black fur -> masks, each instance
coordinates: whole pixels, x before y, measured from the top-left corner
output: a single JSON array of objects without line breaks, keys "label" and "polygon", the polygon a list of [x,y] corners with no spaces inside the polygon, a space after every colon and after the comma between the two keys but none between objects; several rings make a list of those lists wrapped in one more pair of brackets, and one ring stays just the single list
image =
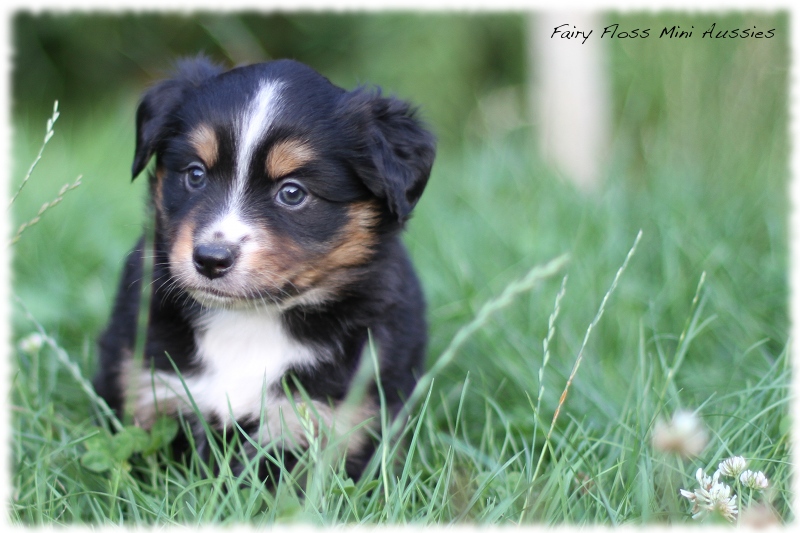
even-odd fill
[{"label": "black fur", "polygon": [[[292,364],[283,375],[290,388],[299,384],[312,399],[336,407],[347,395],[370,333],[379,351],[380,380],[390,412],[396,415],[422,371],[426,342],[423,295],[399,234],[427,184],[434,156],[434,140],[407,103],[364,88],[346,92],[304,65],[285,60],[236,68],[227,72],[203,58],[181,62],[175,75],[145,91],[136,115],[137,133],[132,171],[134,179],[155,155],[155,171],[150,174],[151,200],[155,208],[154,268],[144,366],[173,374],[172,360],[183,376],[203,377],[209,362],[200,358],[198,340],[206,321],[221,316],[214,299],[202,303],[190,295],[190,289],[237,293],[217,306],[253,305],[279,310],[280,327],[288,339],[313,352],[313,364]],[[127,259],[109,324],[100,339],[100,367],[94,382],[98,393],[120,414],[124,403],[123,368],[134,349],[143,270],[144,239],[139,242]],[[245,130],[240,118],[255,109],[252,103],[266,82],[276,83],[281,97],[269,101],[275,110],[247,161],[240,160]],[[233,266],[211,263],[214,278],[191,272],[178,250],[190,242],[198,266],[198,243],[204,239],[230,248]],[[252,234],[230,238],[202,232],[225,217],[239,168],[246,168],[242,199],[235,215]],[[305,144],[295,154],[303,163],[285,177],[267,176],[263,166],[276,146],[291,139]],[[211,164],[196,166],[199,158],[191,133],[202,124],[214,129]],[[370,455],[374,444],[369,440],[348,454],[348,472],[357,478]],[[255,241],[268,264],[245,272],[240,252]],[[307,193],[299,207],[287,206],[281,195],[287,179]],[[251,412],[235,421],[255,434],[260,406],[254,405]],[[209,423],[223,430],[218,412],[203,413]],[[275,397],[282,393],[280,380],[268,384]],[[376,386],[367,390],[375,405],[379,404]],[[207,358],[225,358],[228,354],[205,352]],[[278,264],[287,274],[270,276]],[[359,213],[370,222],[358,227]],[[193,417],[184,407],[179,414]]]}]

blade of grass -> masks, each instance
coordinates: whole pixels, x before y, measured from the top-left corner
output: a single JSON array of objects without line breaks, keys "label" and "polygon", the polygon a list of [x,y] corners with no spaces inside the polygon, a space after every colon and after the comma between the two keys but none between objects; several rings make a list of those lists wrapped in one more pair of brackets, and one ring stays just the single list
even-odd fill
[{"label": "blade of grass", "polygon": [[518,523],[521,524],[525,517],[533,490],[533,486],[543,461],[546,450],[550,448],[550,440],[562,407],[566,399],[568,392],[580,365],[582,361],[584,352],[591,334],[604,313],[606,305],[611,295],[615,290],[619,280],[626,269],[630,261],[633,256],[642,236],[642,231],[640,230],[637,235],[621,266],[617,271],[615,276],[608,290],[605,294],[596,314],[586,331],[585,335],[572,369],[560,398],[554,414],[534,472],[531,478],[531,485],[522,511]]},{"label": "blade of grass", "polygon": [[492,315],[511,304],[517,296],[531,290],[544,280],[553,276],[563,268],[569,259],[568,254],[563,254],[541,266],[534,267],[523,277],[509,284],[499,296],[485,303],[478,311],[473,319],[459,329],[447,347],[442,353],[431,368],[418,381],[408,400],[404,405],[391,427],[389,434],[393,435],[401,426],[403,421],[430,386],[433,380],[454,358],[461,346],[473,335],[483,327]]},{"label": "blade of grass", "polygon": [[688,317],[679,338],[675,356],[672,364],[668,369],[666,378],[659,396],[659,401],[662,405],[668,389],[672,390],[676,398],[678,397],[677,390],[674,390],[674,386],[673,379],[683,362],[692,340],[699,330],[703,329],[703,323],[698,328],[697,323],[700,317],[704,302],[701,298],[701,293],[706,277],[706,273],[702,271],[691,305]]},{"label": "blade of grass", "polygon": [[102,397],[96,393],[92,384],[89,380],[84,377],[81,370],[77,364],[73,362],[68,353],[50,336],[45,331],[42,325],[36,320],[22,301],[15,295],[13,296],[22,309],[26,316],[36,328],[45,342],[54,352],[57,358],[61,363],[70,373],[86,394],[96,405],[98,405],[116,430],[122,430],[122,424]]},{"label": "blade of grass", "polygon": [[60,114],[58,110],[58,101],[56,100],[53,107],[53,113],[51,117],[47,122],[45,136],[37,155],[34,160],[15,194],[13,196],[7,207],[7,209],[11,207],[32,175],[33,171],[41,159],[46,145],[50,140],[54,134],[54,125]]},{"label": "blade of grass", "polygon": [[66,193],[78,187],[82,184],[81,180],[83,176],[79,176],[72,184],[67,183],[60,189],[56,197],[52,200],[42,205],[34,218],[22,224],[18,229],[14,237],[9,242],[9,246],[18,242],[23,232],[40,221],[45,212],[57,205],[62,201]]}]

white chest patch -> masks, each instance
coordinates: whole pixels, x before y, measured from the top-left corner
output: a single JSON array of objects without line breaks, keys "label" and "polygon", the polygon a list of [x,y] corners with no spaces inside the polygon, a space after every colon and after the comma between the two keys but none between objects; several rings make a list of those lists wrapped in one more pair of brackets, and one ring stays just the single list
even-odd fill
[{"label": "white chest patch", "polygon": [[[199,324],[195,337],[200,367],[198,373],[183,378],[196,405],[204,415],[214,414],[222,421],[229,421],[232,414],[235,419],[249,416],[258,417],[261,409],[278,400],[268,389],[279,380],[290,367],[313,365],[317,359],[313,350],[291,338],[285,330],[278,314],[273,311],[231,310],[212,310]],[[188,402],[184,386],[176,375],[158,370],[154,376],[155,399],[153,393],[153,382],[149,387],[150,401],[141,396],[139,401],[148,404],[154,400],[165,407],[181,400]]]}]

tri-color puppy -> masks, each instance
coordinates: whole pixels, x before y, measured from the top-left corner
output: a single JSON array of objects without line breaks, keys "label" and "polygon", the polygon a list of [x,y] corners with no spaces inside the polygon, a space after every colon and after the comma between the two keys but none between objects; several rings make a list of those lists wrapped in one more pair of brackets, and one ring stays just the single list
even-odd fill
[{"label": "tri-color puppy", "polygon": [[[434,141],[409,104],[368,89],[342,90],[308,67],[288,59],[225,70],[202,58],[180,62],[175,76],[148,89],[138,107],[133,177],[140,174],[154,155],[156,164],[150,175],[150,195],[155,215],[151,301],[143,369],[132,364],[143,271],[144,238],[127,259],[109,325],[100,340],[100,368],[94,382],[98,393],[120,413],[128,391],[135,391],[135,420],[147,428],[160,413],[188,420],[198,451],[209,453],[198,411],[213,429],[230,431],[237,424],[265,446],[276,443],[291,451],[306,444],[308,423],[334,425],[341,434],[376,416],[380,401],[374,383],[356,409],[342,409],[370,333],[378,355],[381,385],[390,413],[396,414],[422,371],[426,342],[423,295],[399,234],[426,185],[434,159]],[[356,430],[347,445],[347,471],[357,478],[374,449],[373,441]]]}]

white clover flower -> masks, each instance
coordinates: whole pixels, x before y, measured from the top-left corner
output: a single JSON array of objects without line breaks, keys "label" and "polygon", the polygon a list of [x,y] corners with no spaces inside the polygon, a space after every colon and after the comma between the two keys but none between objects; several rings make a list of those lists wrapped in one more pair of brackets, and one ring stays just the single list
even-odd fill
[{"label": "white clover flower", "polygon": [[33,354],[38,352],[42,347],[44,343],[44,338],[39,332],[34,332],[25,337],[19,341],[18,345],[21,350],[29,354]]},{"label": "white clover flower", "polygon": [[730,477],[738,477],[747,467],[747,462],[742,456],[735,456],[725,460],[719,464],[718,469],[722,474],[723,476]]},{"label": "white clover flower", "polygon": [[718,482],[709,492],[709,497],[708,511],[718,513],[729,521],[734,521],[738,513],[736,501],[738,495],[731,496],[731,488],[727,485]]},{"label": "white clover flower", "polygon": [[715,472],[713,477],[707,476],[702,468],[699,468],[696,472],[695,476],[701,488],[705,490],[710,490],[712,486],[718,483],[719,475],[720,475],[719,471]]},{"label": "white clover flower", "polygon": [[699,503],[707,505],[710,505],[712,498],[712,491],[720,485],[719,480],[720,472],[718,471],[714,473],[713,477],[705,476],[702,468],[696,472],[696,477],[700,486],[695,492]]},{"label": "white clover flower", "polygon": [[701,503],[705,504],[705,501],[701,502],[698,502],[698,496],[696,491],[692,492],[684,489],[680,489],[679,491],[681,495],[689,500],[693,505],[691,510],[694,519],[694,515],[700,511],[700,505]]},{"label": "white clover flower", "polygon": [[706,508],[709,503],[710,499],[708,491],[713,485],[712,482],[712,478],[705,476],[702,468],[699,468],[696,473],[696,478],[701,487],[692,492],[680,488],[680,494],[689,500],[693,505],[692,510],[693,518],[696,518],[702,514],[702,510]]},{"label": "white clover flower", "polygon": [[763,490],[768,488],[769,484],[768,480],[762,471],[755,472],[748,470],[740,474],[739,481],[746,487],[756,490]]},{"label": "white clover flower", "polygon": [[708,440],[708,434],[702,422],[694,412],[686,411],[676,411],[669,422],[657,420],[652,433],[652,444],[654,448],[663,452],[676,453],[685,457],[698,456],[705,447]]},{"label": "white clover flower", "polygon": [[729,521],[734,521],[738,515],[737,500],[737,495],[731,495],[731,487],[719,482],[720,470],[716,471],[712,477],[706,476],[702,468],[696,471],[696,478],[701,486],[692,492],[681,489],[680,494],[694,504],[691,511],[693,519],[701,519],[710,513],[717,513]]}]

